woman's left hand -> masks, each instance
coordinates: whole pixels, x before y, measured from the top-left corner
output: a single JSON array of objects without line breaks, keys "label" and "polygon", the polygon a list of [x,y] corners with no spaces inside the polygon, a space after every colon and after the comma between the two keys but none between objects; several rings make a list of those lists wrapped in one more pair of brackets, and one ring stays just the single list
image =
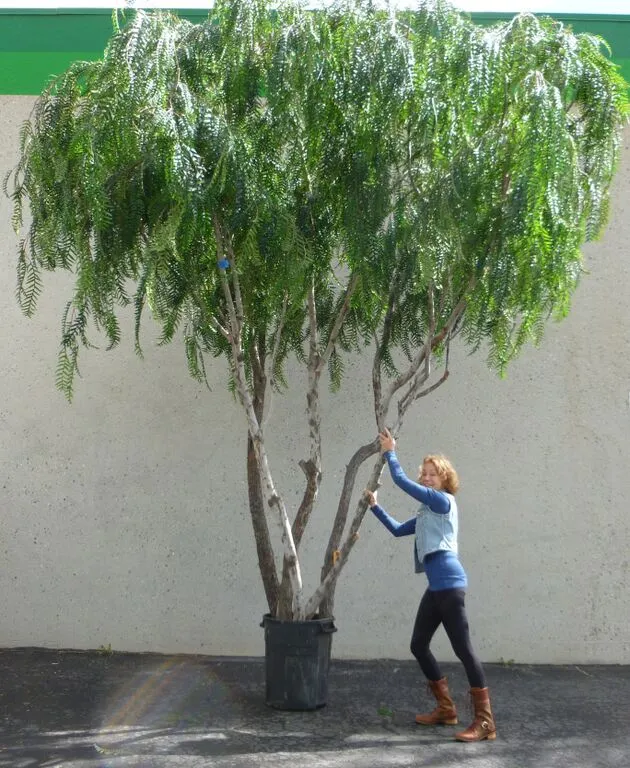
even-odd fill
[{"label": "woman's left hand", "polygon": [[377,497],[376,492],[371,491],[367,489],[364,492],[364,496],[368,502],[368,506],[371,508],[377,505]]},{"label": "woman's left hand", "polygon": [[387,451],[395,451],[396,442],[388,429],[384,428],[382,432],[379,433],[380,449],[381,453],[385,453]]}]

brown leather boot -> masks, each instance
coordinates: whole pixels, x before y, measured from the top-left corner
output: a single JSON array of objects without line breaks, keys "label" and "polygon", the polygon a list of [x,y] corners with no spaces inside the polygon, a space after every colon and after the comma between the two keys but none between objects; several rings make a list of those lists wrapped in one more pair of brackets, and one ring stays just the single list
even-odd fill
[{"label": "brown leather boot", "polygon": [[437,681],[428,681],[428,687],[433,694],[437,703],[437,707],[429,714],[417,714],[415,720],[417,724],[426,725],[457,725],[457,720],[456,707],[449,693],[447,680],[445,677]]},{"label": "brown leather boot", "polygon": [[486,739],[491,740],[496,739],[496,728],[491,708],[488,687],[484,688],[471,688],[470,691],[474,713],[474,719],[470,726],[463,731],[456,734],[454,739],[464,742],[474,742]]}]

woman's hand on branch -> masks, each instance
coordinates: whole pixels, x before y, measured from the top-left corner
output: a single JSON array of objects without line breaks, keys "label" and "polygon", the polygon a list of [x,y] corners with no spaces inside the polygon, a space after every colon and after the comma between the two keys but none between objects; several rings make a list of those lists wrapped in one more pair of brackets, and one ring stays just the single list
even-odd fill
[{"label": "woman's hand on branch", "polygon": [[366,489],[364,492],[364,497],[366,498],[369,507],[373,507],[377,505],[377,493]]},{"label": "woman's hand on branch", "polygon": [[387,451],[395,451],[396,442],[394,438],[388,429],[384,428],[382,432],[379,433],[380,449],[381,453],[385,453]]}]

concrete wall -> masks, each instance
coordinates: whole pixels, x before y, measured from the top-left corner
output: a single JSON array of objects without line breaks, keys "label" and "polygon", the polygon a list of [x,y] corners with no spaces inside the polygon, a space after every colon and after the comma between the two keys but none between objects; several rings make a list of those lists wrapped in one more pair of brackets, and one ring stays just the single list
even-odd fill
[{"label": "concrete wall", "polygon": [[[93,648],[109,644],[120,650],[260,655],[264,651],[259,619],[265,611],[246,503],[244,419],[224,388],[226,373],[222,363],[212,370],[210,393],[188,377],[182,347],[157,348],[147,333],[145,361],[134,356],[131,328],[119,350],[85,352],[72,406],[53,387],[61,312],[71,285],[63,275],[48,275],[36,318],[24,319],[15,301],[16,240],[11,230],[9,201],[0,201],[1,294],[0,463],[0,645]],[[520,662],[630,662],[630,509],[630,263],[626,255],[630,231],[630,130],[614,192],[611,223],[603,240],[586,248],[588,268],[568,321],[551,326],[540,349],[527,349],[502,382],[485,367],[483,358],[456,349],[450,382],[413,412],[399,443],[399,456],[410,473],[427,450],[448,452],[461,474],[461,556],[471,578],[468,601],[475,643],[484,661],[513,660]],[[408,639],[425,578],[413,574],[411,539],[396,540],[369,516],[337,592],[336,657],[408,657]],[[305,581],[314,587],[345,464],[357,444],[374,436],[368,369],[358,361],[350,369],[341,395],[324,397],[324,481],[319,508],[303,544]],[[295,462],[307,452],[301,373],[293,371],[289,395],[274,398],[267,427],[278,485],[293,508],[299,498],[302,475]],[[0,173],[15,163],[18,129],[33,103],[31,97],[0,98]],[[402,519],[414,506],[387,480],[379,495],[383,504]],[[453,658],[441,631],[435,641],[438,657]]]}]

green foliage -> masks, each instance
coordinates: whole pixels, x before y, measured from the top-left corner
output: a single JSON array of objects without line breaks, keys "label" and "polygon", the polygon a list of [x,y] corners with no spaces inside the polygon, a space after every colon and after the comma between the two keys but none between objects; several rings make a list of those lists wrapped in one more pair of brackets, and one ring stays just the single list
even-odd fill
[{"label": "green foliage", "polygon": [[385,718],[393,718],[394,712],[389,705],[385,704],[381,704],[377,710],[378,715]]},{"label": "green foliage", "polygon": [[101,645],[96,651],[96,653],[102,656],[112,656],[114,653],[110,642],[106,645]]},{"label": "green foliage", "polygon": [[549,315],[565,316],[581,271],[580,245],[599,235],[606,220],[609,187],[618,155],[620,126],[627,112],[627,87],[595,37],[574,34],[555,21],[524,15],[490,28],[479,28],[444,4],[396,13],[356,0],[313,13],[286,1],[272,13],[267,0],[217,0],[205,23],[194,25],[167,13],[137,13],[115,30],[101,61],[76,63],[44,91],[21,135],[20,160],[6,188],[14,201],[14,225],[21,230],[25,204],[33,217],[18,254],[18,299],[27,316],[33,313],[42,287],[41,270],[69,269],[76,277],[74,294],[64,315],[57,384],[70,397],[80,348],[87,344],[90,321],[113,348],[122,338],[116,310],[134,302],[137,352],[145,306],[162,327],[161,343],[182,335],[191,375],[205,379],[204,355],[230,355],[230,345],[216,328],[227,324],[228,308],[221,278],[239,279],[244,315],[243,349],[248,366],[253,348],[269,353],[282,323],[274,381],[283,383],[283,364],[289,354],[304,355],[307,288],[315,283],[318,325],[324,341],[331,332],[350,273],[360,280],[328,367],[334,388],[342,381],[344,352],[379,339],[383,372],[395,375],[395,349],[411,357],[430,329],[439,330],[462,299],[467,307],[459,330],[473,349],[488,344],[491,364],[501,371],[527,340],[539,341]]}]

